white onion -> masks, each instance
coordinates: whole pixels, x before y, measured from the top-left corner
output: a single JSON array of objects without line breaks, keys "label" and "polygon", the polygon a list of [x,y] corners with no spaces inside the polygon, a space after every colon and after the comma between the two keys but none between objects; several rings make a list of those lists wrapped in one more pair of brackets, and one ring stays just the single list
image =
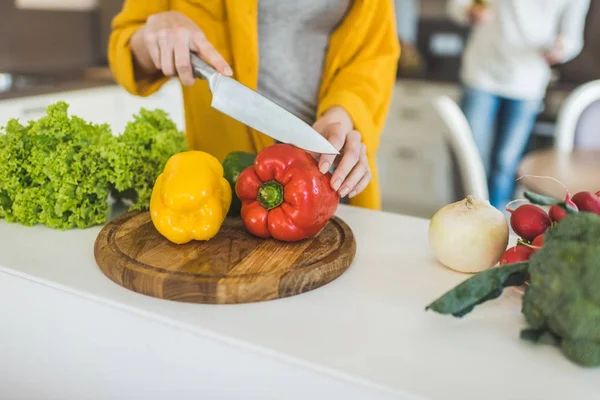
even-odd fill
[{"label": "white onion", "polygon": [[468,195],[466,199],[444,206],[432,217],[429,227],[429,242],[432,250],[439,262],[449,268],[459,272],[468,273],[476,273],[493,267],[500,259],[508,245],[509,231],[507,220],[502,212],[490,205],[489,201],[479,201]]}]

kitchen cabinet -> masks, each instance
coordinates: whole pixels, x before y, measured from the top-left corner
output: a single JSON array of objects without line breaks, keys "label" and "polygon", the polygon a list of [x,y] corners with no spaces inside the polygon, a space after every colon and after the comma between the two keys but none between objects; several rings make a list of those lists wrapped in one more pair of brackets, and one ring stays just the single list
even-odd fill
[{"label": "kitchen cabinet", "polygon": [[180,130],[184,130],[184,118],[181,88],[177,80],[172,80],[163,86],[160,91],[151,96],[144,98],[131,95],[119,86],[114,84],[98,87],[67,91],[60,91],[49,94],[28,96],[0,101],[0,126],[5,126],[9,119],[17,118],[24,123],[44,116],[46,109],[49,105],[61,100],[69,103],[69,113],[95,123],[105,123],[109,124],[114,134],[122,133],[127,123],[132,120],[132,116],[140,111],[141,107],[152,109],[161,108],[169,114]]},{"label": "kitchen cabinet", "polygon": [[164,84],[158,92],[148,97],[141,97],[132,95],[121,89],[124,100],[124,109],[127,117],[125,123],[130,121],[132,115],[138,113],[141,107],[148,109],[155,109],[159,108],[167,112],[178,128],[180,130],[184,131],[185,127],[183,101],[181,85],[177,79],[172,79]]},{"label": "kitchen cabinet", "polygon": [[85,120],[95,123],[108,123],[113,130],[120,125],[123,118],[121,95],[115,87],[111,85],[103,87],[53,93],[49,94],[29,96],[10,99],[0,101],[0,126],[4,126],[9,119],[16,118],[23,123],[40,118],[45,115],[48,106],[58,101],[66,101],[69,105],[69,114],[77,116]]},{"label": "kitchen cabinet", "polygon": [[459,85],[406,80],[402,80],[397,82],[385,127],[382,133],[378,161],[382,194],[383,210],[424,217],[430,217],[438,209],[451,200],[453,183],[451,171],[452,167],[449,151],[443,136],[445,125],[432,106],[432,101],[436,96],[445,95],[457,100],[459,93]]},{"label": "kitchen cabinet", "polygon": [[20,108],[17,103],[12,103],[5,101],[0,101],[0,132],[9,120],[13,118],[18,114]]}]

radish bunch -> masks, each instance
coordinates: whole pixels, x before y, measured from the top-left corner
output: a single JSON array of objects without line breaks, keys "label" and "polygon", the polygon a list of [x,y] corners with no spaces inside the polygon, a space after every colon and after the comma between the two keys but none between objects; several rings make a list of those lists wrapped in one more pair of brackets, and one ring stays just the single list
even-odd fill
[{"label": "radish bunch", "polygon": [[[571,213],[588,212],[600,215],[600,191],[595,193],[589,192],[579,192],[572,197],[567,189],[565,199],[561,200],[526,191],[525,196],[529,202],[521,205],[513,210],[507,206],[506,210],[511,214],[510,221],[511,228],[519,237],[517,245],[506,250],[500,261],[500,265],[527,261],[535,251],[540,249],[543,245],[545,233],[561,220]],[[549,206],[548,213],[540,206]]]}]

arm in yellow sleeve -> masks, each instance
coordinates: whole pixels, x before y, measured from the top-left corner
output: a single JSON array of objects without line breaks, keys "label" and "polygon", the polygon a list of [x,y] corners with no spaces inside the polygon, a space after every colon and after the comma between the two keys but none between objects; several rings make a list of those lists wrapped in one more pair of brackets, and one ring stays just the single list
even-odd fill
[{"label": "arm in yellow sleeve", "polygon": [[129,92],[135,95],[144,96],[148,96],[156,92],[168,79],[168,78],[161,74],[149,79],[136,79],[134,68],[134,61],[130,46],[130,41],[133,34],[145,24],[148,17],[155,14],[169,10],[169,0],[126,0],[121,11],[112,21],[112,32],[110,36],[108,54],[109,65],[112,71],[114,79]]},{"label": "arm in yellow sleeve", "polygon": [[378,148],[379,136],[384,126],[393,92],[400,53],[400,47],[395,24],[395,16],[392,1],[378,1],[368,5],[377,8],[370,16],[369,26],[360,49],[350,63],[346,64],[339,69],[321,100],[318,109],[318,115],[322,115],[328,108],[338,105],[344,108],[352,118],[355,129],[361,132],[365,144],[369,151]]},{"label": "arm in yellow sleeve", "polygon": [[367,151],[372,177],[371,182],[364,191],[349,200],[349,204],[376,210],[381,208],[381,198],[376,161],[376,153],[379,146],[379,138],[386,120],[393,93],[400,54],[400,46],[396,28],[393,2],[388,0],[368,2],[368,7],[377,7],[370,13],[368,22],[360,15],[361,23],[367,23],[368,27],[361,40],[360,48],[348,63],[344,64],[338,71],[321,99],[318,109],[319,116],[332,106],[341,106],[348,112],[356,129],[360,132]]}]

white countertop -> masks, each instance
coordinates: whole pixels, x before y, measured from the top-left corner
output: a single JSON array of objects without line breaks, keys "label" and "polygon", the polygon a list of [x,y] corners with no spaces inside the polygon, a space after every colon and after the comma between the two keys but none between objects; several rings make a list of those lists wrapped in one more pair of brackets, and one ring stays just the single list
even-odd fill
[{"label": "white countertop", "polygon": [[525,325],[520,310],[519,294],[509,289],[500,299],[479,307],[471,314],[460,320],[424,311],[425,305],[467,277],[439,266],[432,257],[427,244],[428,221],[424,220],[342,206],[337,214],[354,230],[357,242],[357,253],[354,263],[340,278],[321,288],[301,295],[269,302],[239,305],[200,305],[165,301],[141,295],[118,286],[103,275],[96,265],[93,254],[93,245],[100,228],[60,232],[41,227],[30,228],[0,221],[0,271],[125,310],[131,313],[179,328],[207,338],[306,367],[318,372],[366,384],[411,398],[456,400],[535,399],[594,399],[600,394],[600,370],[583,369],[571,363],[556,348],[530,344],[519,339],[519,331]]}]

